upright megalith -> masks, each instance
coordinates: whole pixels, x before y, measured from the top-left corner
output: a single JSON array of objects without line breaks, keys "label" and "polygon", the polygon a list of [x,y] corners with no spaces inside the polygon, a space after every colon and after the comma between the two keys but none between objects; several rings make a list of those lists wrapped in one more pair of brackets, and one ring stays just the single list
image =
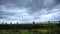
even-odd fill
[{"label": "upright megalith", "polygon": [[17,23],[18,25],[18,20]]},{"label": "upright megalith", "polygon": [[48,24],[50,24],[50,21],[48,21]]},{"label": "upright megalith", "polygon": [[3,21],[2,24],[4,24]]},{"label": "upright megalith", "polygon": [[7,23],[8,22],[4,23],[7,24]]},{"label": "upright megalith", "polygon": [[59,23],[60,25],[60,20]]},{"label": "upright megalith", "polygon": [[34,24],[35,24],[34,20],[33,23]]},{"label": "upright megalith", "polygon": [[9,23],[12,24],[12,22]]}]

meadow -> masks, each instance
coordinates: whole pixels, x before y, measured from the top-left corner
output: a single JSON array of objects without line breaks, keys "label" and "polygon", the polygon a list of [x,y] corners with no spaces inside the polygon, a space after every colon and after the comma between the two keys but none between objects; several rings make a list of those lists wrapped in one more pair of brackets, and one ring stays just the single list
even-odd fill
[{"label": "meadow", "polygon": [[0,34],[60,34],[60,23],[56,23],[52,24],[53,23],[50,23],[46,24],[0,24]]}]

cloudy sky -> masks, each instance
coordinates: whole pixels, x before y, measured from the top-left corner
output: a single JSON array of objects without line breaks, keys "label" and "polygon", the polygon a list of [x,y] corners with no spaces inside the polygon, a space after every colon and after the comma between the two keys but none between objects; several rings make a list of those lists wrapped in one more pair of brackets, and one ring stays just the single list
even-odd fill
[{"label": "cloudy sky", "polygon": [[0,22],[6,22],[10,23],[11,22],[16,23],[18,21],[20,23],[28,23],[29,21],[29,23],[33,21],[38,22],[51,21],[56,21],[60,20],[60,0],[0,0]]}]

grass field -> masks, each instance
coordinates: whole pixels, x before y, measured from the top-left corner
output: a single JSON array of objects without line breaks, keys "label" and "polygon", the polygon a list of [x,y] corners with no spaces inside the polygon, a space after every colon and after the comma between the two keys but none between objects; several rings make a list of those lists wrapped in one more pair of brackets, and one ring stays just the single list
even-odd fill
[{"label": "grass field", "polygon": [[59,31],[59,32],[58,32],[54,30],[50,30],[50,31],[47,29],[34,29],[30,30],[32,29],[29,30],[25,29],[27,30],[23,29],[17,31],[14,29],[15,30],[11,29],[7,30],[2,29],[1,31],[0,29],[0,34],[60,34],[60,29]]},{"label": "grass field", "polygon": [[[21,24],[15,25],[17,24],[12,25],[14,24],[10,25],[6,25],[2,24],[4,25],[0,25],[0,34],[60,34],[60,26],[57,24],[34,24],[36,25],[29,24],[19,25]],[[18,27],[17,28],[17,26],[18,26]],[[31,27],[32,27],[32,28],[31,29]],[[2,30],[2,28],[3,28],[3,29]],[[4,28],[5,28],[5,29],[4,30]],[[13,29],[12,30],[12,28],[13,28]],[[28,30],[28,28],[29,28],[29,29]]]}]

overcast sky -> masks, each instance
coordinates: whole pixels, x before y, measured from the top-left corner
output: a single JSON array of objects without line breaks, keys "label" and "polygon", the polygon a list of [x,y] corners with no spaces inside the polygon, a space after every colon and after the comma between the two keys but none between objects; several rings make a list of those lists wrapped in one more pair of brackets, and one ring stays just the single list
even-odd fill
[{"label": "overcast sky", "polygon": [[34,21],[37,22],[51,21],[56,21],[60,20],[60,0],[0,0],[0,22],[6,22],[10,23],[11,22],[16,23],[18,21],[20,23],[28,23],[29,21],[29,23]]}]

